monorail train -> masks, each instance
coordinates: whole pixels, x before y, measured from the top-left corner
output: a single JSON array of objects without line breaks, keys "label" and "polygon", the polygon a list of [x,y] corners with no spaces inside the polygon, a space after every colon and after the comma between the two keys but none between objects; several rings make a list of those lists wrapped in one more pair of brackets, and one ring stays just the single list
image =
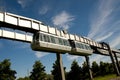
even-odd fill
[{"label": "monorail train", "polygon": [[71,44],[72,49],[70,53],[70,54],[77,55],[85,56],[86,55],[90,55],[94,52],[93,51],[90,46],[90,45],[80,42],[72,40],[69,40],[70,46]]},{"label": "monorail train", "polygon": [[66,38],[55,36],[57,35],[50,34],[43,32],[40,31],[40,32],[35,33],[33,36],[33,41],[31,45],[32,49],[36,51],[44,51],[55,52],[66,53],[71,51],[71,47],[67,39]]},{"label": "monorail train", "polygon": [[33,41],[31,45],[32,49],[36,51],[46,51],[50,52],[63,53],[68,53],[74,55],[79,55],[83,56],[92,54],[93,52],[93,51],[90,46],[90,45],[80,42],[73,40],[69,38],[69,39],[64,37],[56,36],[58,35],[51,34],[44,32],[40,31],[36,33],[33,35]]}]

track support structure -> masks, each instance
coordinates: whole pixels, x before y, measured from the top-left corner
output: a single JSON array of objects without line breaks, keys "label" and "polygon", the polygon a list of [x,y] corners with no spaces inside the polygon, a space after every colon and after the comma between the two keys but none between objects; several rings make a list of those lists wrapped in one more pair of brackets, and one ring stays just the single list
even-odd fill
[{"label": "track support structure", "polygon": [[64,71],[65,73],[62,61],[62,54],[58,53],[56,55],[57,57],[57,61],[59,65],[59,71],[61,75],[60,76],[61,80],[65,80],[65,75]]},{"label": "track support structure", "polygon": [[[113,53],[109,45],[110,44],[108,44],[104,42],[102,44],[106,45],[108,49],[110,57],[112,62],[117,76],[120,76],[120,73],[119,68],[116,61],[115,60],[117,60],[116,56],[117,55]],[[114,59],[114,58],[115,58],[116,59]]]},{"label": "track support structure", "polygon": [[116,61],[116,63],[120,74],[120,64],[117,57],[116,53],[113,53]]},{"label": "track support structure", "polygon": [[85,56],[85,57],[87,64],[88,71],[90,80],[94,80],[93,77],[92,72],[90,66],[89,56]]}]

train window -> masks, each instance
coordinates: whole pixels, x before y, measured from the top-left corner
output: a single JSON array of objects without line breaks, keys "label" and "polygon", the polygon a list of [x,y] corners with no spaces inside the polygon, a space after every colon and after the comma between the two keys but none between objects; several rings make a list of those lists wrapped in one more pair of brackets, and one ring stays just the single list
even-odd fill
[{"label": "train window", "polygon": [[47,42],[50,42],[50,36],[46,35],[47,37]]},{"label": "train window", "polygon": [[55,37],[55,40],[56,44],[59,44],[59,41],[57,37]]},{"label": "train window", "polygon": [[76,42],[76,46],[77,48],[81,48],[81,44]]},{"label": "train window", "polygon": [[82,48],[81,43],[79,43],[78,46],[80,48]]},{"label": "train window", "polygon": [[76,47],[83,49],[84,49],[83,44],[79,43],[78,44],[77,42]]},{"label": "train window", "polygon": [[40,41],[43,41],[43,34],[39,33],[41,34],[39,35]]},{"label": "train window", "polygon": [[91,50],[91,47],[87,45],[86,46],[87,50]]},{"label": "train window", "polygon": [[89,50],[89,46],[87,45],[85,45],[85,49],[88,50]]},{"label": "train window", "polygon": [[85,44],[81,44],[81,48],[84,49],[85,48],[84,45]]},{"label": "train window", "polygon": [[44,35],[43,33],[43,38],[46,43],[47,41],[46,35]]},{"label": "train window", "polygon": [[50,42],[49,36],[44,34],[43,35],[44,41],[46,42]]},{"label": "train window", "polygon": [[70,45],[70,44],[68,40],[66,40],[68,45],[69,47]]},{"label": "train window", "polygon": [[90,46],[88,46],[89,50],[92,50]]},{"label": "train window", "polygon": [[81,49],[85,49],[84,48],[83,44],[80,43],[79,45]]},{"label": "train window", "polygon": [[60,45],[63,45],[63,42],[61,38],[58,38],[58,41]]},{"label": "train window", "polygon": [[55,37],[51,36],[50,37],[52,43],[57,43],[55,41]]},{"label": "train window", "polygon": [[85,45],[86,49],[89,50],[89,46]]},{"label": "train window", "polygon": [[66,45],[67,45],[66,40],[63,39],[63,44]]},{"label": "train window", "polygon": [[70,46],[68,42],[68,41],[63,39],[63,41],[64,45],[69,46]]},{"label": "train window", "polygon": [[76,47],[80,48],[79,42],[78,44],[76,41]]},{"label": "train window", "polygon": [[79,48],[82,48],[82,44],[80,42],[79,44]]},{"label": "train window", "polygon": [[87,49],[88,51],[87,45],[84,45],[84,49]]}]

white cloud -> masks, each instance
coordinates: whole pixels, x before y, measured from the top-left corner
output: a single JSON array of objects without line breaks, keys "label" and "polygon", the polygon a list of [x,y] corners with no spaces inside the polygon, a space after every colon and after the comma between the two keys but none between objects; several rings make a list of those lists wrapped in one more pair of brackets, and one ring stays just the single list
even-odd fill
[{"label": "white cloud", "polygon": [[[77,61],[80,66],[82,66],[83,62],[85,61],[85,57],[84,56],[80,56],[67,54],[66,56],[68,61],[72,61],[71,62],[75,60]],[[69,70],[70,69],[66,70],[69,71]]]},{"label": "white cloud", "polygon": [[101,61],[102,58],[106,56],[99,55],[93,54],[95,55],[90,56],[90,62],[96,61],[97,62]]},{"label": "white cloud", "polygon": [[[99,65],[100,61],[106,62],[109,62],[110,64],[111,60],[109,56],[100,55],[96,54],[91,55],[89,56],[90,64],[91,65],[93,61],[96,61]],[[80,66],[82,66],[83,62],[86,61],[85,57],[72,55],[66,54],[68,55],[66,55],[68,60],[70,61],[77,60],[78,61]]]},{"label": "white cloud", "polygon": [[53,17],[52,20],[53,24],[59,28],[68,29],[69,29],[70,26],[73,20],[75,19],[74,16],[71,15],[65,11],[62,11],[62,12]]},{"label": "white cloud", "polygon": [[45,56],[51,53],[43,52],[36,52],[35,54],[37,58],[40,58]]},{"label": "white cloud", "polygon": [[18,1],[18,5],[19,3],[23,9],[24,8],[29,4],[30,4],[31,1],[34,1],[32,0],[16,0]]},{"label": "white cloud", "polygon": [[100,55],[96,54],[92,54],[94,55],[90,56],[90,63],[91,65],[93,61],[97,61],[95,62],[100,63],[100,61],[107,62],[111,62],[111,60],[109,56]]},{"label": "white cloud", "polygon": [[50,7],[46,6],[42,6],[39,10],[39,14],[43,15],[47,13],[50,9]]},{"label": "white cloud", "polygon": [[81,56],[69,55],[67,53],[67,59],[70,60],[75,60],[79,58]]},{"label": "white cloud", "polygon": [[[116,39],[113,39],[110,44],[112,48],[113,47],[114,48],[115,47],[119,45],[120,45],[120,36],[119,38],[120,33],[117,38],[116,36]],[[119,48],[120,50],[120,47]]]},{"label": "white cloud", "polygon": [[[117,16],[119,15],[120,11],[120,1],[118,0],[117,1],[113,0],[100,0],[97,2],[99,3],[95,5],[95,7],[94,12],[93,10],[90,18],[90,30],[88,34],[88,37],[98,41],[106,41],[110,43],[112,47],[113,46],[116,47],[119,43],[120,45],[119,41],[120,39],[117,37],[120,37],[116,34],[120,34],[120,27],[117,25],[120,25],[120,21],[118,17]],[[114,41],[116,42],[113,42]],[[113,44],[114,43],[116,44]]]},{"label": "white cloud", "polygon": [[[112,12],[112,9],[109,8],[110,5],[106,5],[107,3],[106,2],[105,0],[103,4],[103,0],[101,0],[101,1],[96,11],[95,12],[94,14],[93,12],[91,19],[90,18],[91,23],[90,28],[91,26],[91,29],[88,35],[90,38],[97,37],[95,36],[99,34],[98,33],[104,30],[104,28],[106,28],[105,24],[106,26],[106,22],[107,24],[109,20],[108,19],[108,18]],[[97,33],[97,34],[96,35],[96,33]],[[105,3],[106,3],[106,4],[105,4]]]},{"label": "white cloud", "polygon": [[95,40],[97,41],[101,41],[106,39],[110,37],[111,35],[112,37],[113,32],[111,32],[106,35]]},{"label": "white cloud", "polygon": [[80,66],[82,66],[83,62],[85,61],[85,57],[83,56],[71,55],[67,54],[66,56],[68,61],[78,60],[76,61],[78,61]]}]

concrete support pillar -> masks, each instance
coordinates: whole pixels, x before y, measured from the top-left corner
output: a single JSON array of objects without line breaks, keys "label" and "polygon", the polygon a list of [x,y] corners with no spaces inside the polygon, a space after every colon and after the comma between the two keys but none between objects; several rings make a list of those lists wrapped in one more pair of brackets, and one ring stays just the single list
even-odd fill
[{"label": "concrete support pillar", "polygon": [[109,47],[109,51],[110,57],[114,66],[115,72],[116,70],[116,75],[119,76],[120,76],[120,73],[117,65],[114,59],[113,53],[112,52],[110,48]]},{"label": "concrete support pillar", "polygon": [[89,58],[90,57],[86,56],[85,57],[87,64],[89,75],[90,80],[94,80],[93,77],[92,72],[90,66]]},{"label": "concrete support pillar", "polygon": [[116,75],[119,76],[120,76],[120,73],[117,65],[115,61],[114,56],[110,47],[109,44],[103,42],[102,44],[106,45],[108,49],[111,60],[113,64],[114,68],[116,72]]},{"label": "concrete support pillar", "polygon": [[57,58],[57,62],[59,63],[59,70],[61,74],[61,76],[60,74],[61,80],[65,80],[65,75],[64,71],[65,73],[62,61],[62,54],[58,53],[56,54]]},{"label": "concrete support pillar", "polygon": [[116,53],[113,53],[116,61],[116,63],[120,74],[120,64],[117,58],[117,57]]}]

